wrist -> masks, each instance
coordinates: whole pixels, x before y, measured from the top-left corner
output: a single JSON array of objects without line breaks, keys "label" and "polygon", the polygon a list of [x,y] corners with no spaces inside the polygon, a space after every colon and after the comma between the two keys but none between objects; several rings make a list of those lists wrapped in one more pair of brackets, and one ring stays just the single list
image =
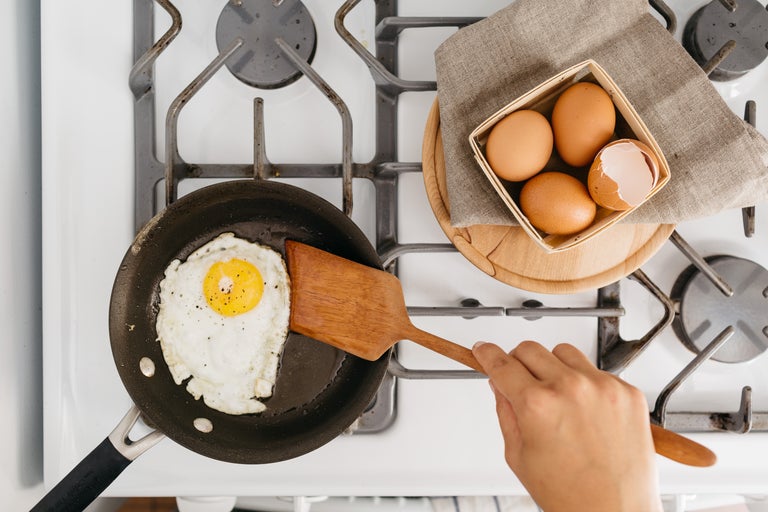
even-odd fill
[{"label": "wrist", "polygon": [[[619,500],[616,502],[611,501],[589,502],[589,508],[590,512],[663,512],[663,507],[660,497],[654,499],[638,502],[627,503],[623,505],[619,504],[624,500]],[[547,507],[537,503],[541,508],[542,512],[573,512],[575,504],[571,503],[563,505]]]},{"label": "wrist", "polygon": [[592,512],[663,512],[661,498],[656,485],[650,484],[637,486],[637,481],[631,478],[624,478],[614,482],[616,486],[604,482],[600,485],[586,485],[583,481],[578,484],[568,486],[571,491],[557,494],[539,489],[531,495],[544,512],[573,512],[575,505],[583,505],[585,510]]}]

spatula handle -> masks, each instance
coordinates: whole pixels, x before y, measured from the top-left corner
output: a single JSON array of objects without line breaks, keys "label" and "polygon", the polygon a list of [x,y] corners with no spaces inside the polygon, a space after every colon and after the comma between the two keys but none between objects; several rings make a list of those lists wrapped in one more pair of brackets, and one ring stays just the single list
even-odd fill
[{"label": "spatula handle", "polygon": [[704,446],[683,436],[657,425],[651,423],[651,431],[654,443],[656,453],[666,457],[677,462],[691,466],[702,467],[708,467],[714,465],[717,459],[716,454]]},{"label": "spatula handle", "polygon": [[405,338],[415,342],[422,346],[463,364],[479,372],[484,373],[484,371],[470,349],[434,335],[425,331],[419,329],[410,324],[404,334]]},{"label": "spatula handle", "polygon": [[[691,466],[706,467],[714,465],[716,461],[716,455],[706,447],[692,440],[657,425],[651,423],[651,431],[654,443],[655,452],[677,462]],[[432,350],[448,357],[484,374],[484,371],[470,350],[462,346],[419,329],[411,324],[406,333],[406,338]]]}]

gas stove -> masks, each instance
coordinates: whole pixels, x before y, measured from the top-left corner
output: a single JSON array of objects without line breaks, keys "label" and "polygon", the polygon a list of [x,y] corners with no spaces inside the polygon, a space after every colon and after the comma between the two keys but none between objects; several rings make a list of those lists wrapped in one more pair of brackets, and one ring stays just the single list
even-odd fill
[{"label": "gas stove", "polygon": [[[51,486],[107,435],[131,404],[114,368],[107,335],[108,303],[115,271],[134,234],[171,200],[205,185],[228,179],[272,179],[303,187],[337,205],[359,225],[377,249],[386,268],[400,277],[414,325],[467,346],[482,338],[510,348],[523,339],[535,339],[550,347],[566,340],[582,349],[601,367],[617,373],[646,393],[653,420],[710,446],[721,457],[717,468],[698,473],[662,460],[662,491],[766,493],[765,464],[743,462],[768,431],[768,361],[763,354],[768,342],[759,304],[768,290],[768,218],[763,205],[682,223],[656,254],[628,278],[596,290],[564,295],[546,295],[510,287],[475,268],[448,243],[430,208],[421,174],[421,144],[426,116],[436,96],[433,50],[456,30],[504,7],[508,1],[258,1],[136,0],[96,13],[83,1],[43,2],[43,65],[45,480]],[[265,466],[241,466],[206,459],[166,440],[142,456],[105,492],[109,495],[433,495],[525,493],[504,464],[490,393],[475,373],[408,342],[400,344],[389,374],[371,407],[345,435],[301,458]],[[740,28],[766,9],[756,1],[740,0],[735,8],[727,2],[651,2],[651,10],[717,80],[713,83],[732,109],[765,133],[768,99],[762,91],[768,64],[741,49],[751,41]],[[723,24],[723,42],[706,33],[703,21]],[[132,24],[103,22],[102,18],[132,20]],[[135,436],[149,429],[140,423]]]}]

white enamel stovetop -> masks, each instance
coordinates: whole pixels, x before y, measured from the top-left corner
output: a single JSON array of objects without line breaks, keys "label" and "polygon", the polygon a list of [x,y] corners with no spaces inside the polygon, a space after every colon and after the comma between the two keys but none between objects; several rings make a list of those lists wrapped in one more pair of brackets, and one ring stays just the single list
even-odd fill
[{"label": "white enamel stovetop", "polygon": [[[43,210],[45,482],[50,487],[109,433],[131,405],[114,368],[107,335],[108,303],[115,270],[132,239],[133,105],[127,79],[132,63],[131,1],[98,5],[82,0],[42,0]],[[368,436],[344,436],[298,459],[265,466],[240,466],[207,459],[165,440],[135,461],[107,491],[106,495],[399,495],[524,494],[524,489],[505,466],[490,392],[482,381],[399,381],[397,422],[385,433]],[[454,305],[469,294],[486,305],[517,306],[533,297],[548,306],[594,306],[594,292],[565,296],[544,296],[511,288],[483,274],[457,253],[404,256],[400,270],[409,305]],[[265,93],[267,152],[271,162],[340,161],[340,123],[334,110],[305,78],[286,88]],[[691,436],[715,450],[721,459],[715,469],[692,469],[660,459],[662,492],[669,494],[704,492],[768,494],[768,434],[704,434]],[[222,153],[239,162],[251,159],[251,112],[231,105],[211,111],[215,91],[251,101],[253,94],[222,69],[181,117],[180,151],[188,161],[215,161]],[[338,2],[314,0],[305,2],[315,18],[320,40],[315,67],[349,104],[355,124],[354,160],[366,161],[372,157],[372,85],[367,69],[331,28]],[[505,317],[469,320],[416,318],[417,325],[469,346],[477,339],[493,340],[509,347],[528,337],[550,345],[569,340],[594,357],[597,331],[595,319],[561,318],[534,322]],[[197,0],[177,1],[184,20],[183,32],[156,64],[158,76],[169,78],[157,86],[160,120],[172,98],[216,55],[215,43],[205,33],[216,21],[195,14],[205,7]],[[755,411],[768,409],[768,359],[737,367],[708,362],[672,402],[672,408],[711,407],[734,411],[742,383],[754,386]],[[758,204],[756,237],[746,240],[741,233],[741,212],[736,210],[679,226],[679,232],[704,255],[722,251],[723,242],[733,244],[728,251],[768,265],[768,207]],[[668,328],[623,376],[646,391],[649,401],[692,358]],[[427,203],[420,175],[406,175],[401,180],[400,242],[446,242]],[[433,51],[452,29],[432,29],[423,32],[405,31],[401,43],[401,76],[410,79],[434,80]],[[420,161],[421,133],[434,93],[405,93],[400,101],[400,161]],[[488,15],[508,2],[402,1],[401,15]],[[666,291],[688,261],[669,243],[642,269]],[[638,336],[659,311],[629,283],[628,316],[621,322],[626,337]],[[348,29],[369,48],[373,34],[373,3],[365,0],[348,20]],[[402,346],[402,361],[411,368],[456,368],[452,363],[409,345]],[[355,183],[356,221],[372,235],[371,186]],[[744,94],[728,100],[735,112],[743,112],[744,99],[756,99],[760,81],[747,76],[736,89]],[[699,2],[675,1],[681,26]],[[768,127],[768,97],[758,103],[758,129]],[[315,191],[340,205],[340,188],[322,186]],[[161,12],[157,17],[158,35],[164,31],[169,19]],[[766,62],[753,75],[766,76]],[[181,53],[186,47],[199,50],[190,56]]]}]

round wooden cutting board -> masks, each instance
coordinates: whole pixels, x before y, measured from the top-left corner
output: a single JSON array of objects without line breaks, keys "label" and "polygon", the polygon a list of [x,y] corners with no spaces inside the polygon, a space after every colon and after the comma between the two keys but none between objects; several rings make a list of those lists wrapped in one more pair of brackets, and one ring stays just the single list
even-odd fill
[{"label": "round wooden cutting board", "polygon": [[573,293],[598,288],[614,282],[630,274],[653,256],[674,230],[675,224],[616,224],[596,237],[574,248],[556,253],[548,253],[538,246],[519,226],[476,225],[465,228],[454,228],[450,222],[450,208],[446,186],[444,157],[438,104],[436,99],[427,118],[422,150],[423,177],[429,202],[441,227],[458,251],[481,270],[500,281],[519,288],[535,292],[558,294]]}]

